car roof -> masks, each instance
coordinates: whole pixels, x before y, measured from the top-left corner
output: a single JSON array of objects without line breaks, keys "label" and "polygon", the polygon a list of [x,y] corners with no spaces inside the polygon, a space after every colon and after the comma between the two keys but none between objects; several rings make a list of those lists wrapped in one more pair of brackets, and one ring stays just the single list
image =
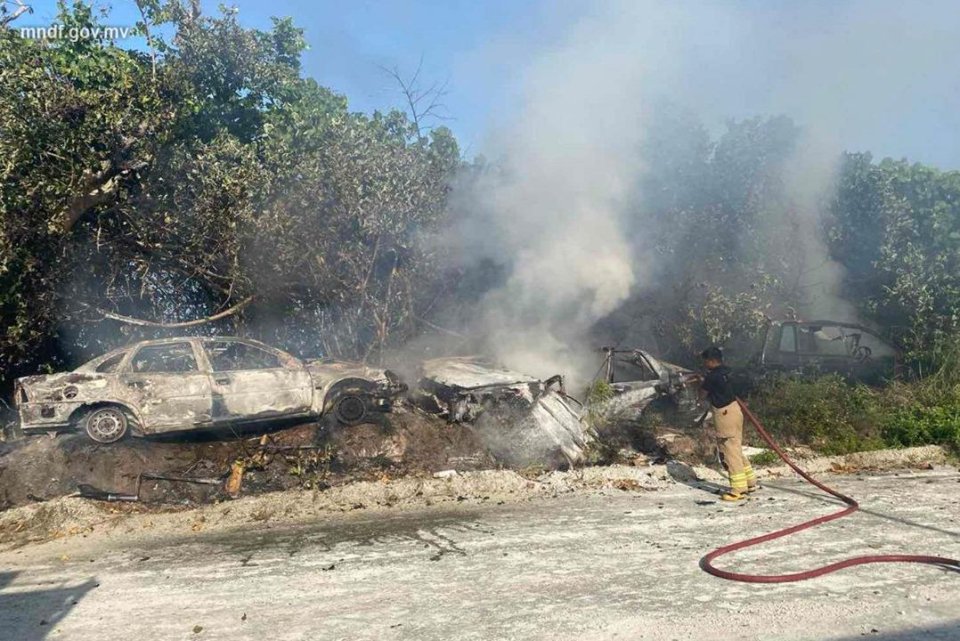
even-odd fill
[{"label": "car roof", "polygon": [[255,339],[235,336],[218,336],[185,336],[137,341],[111,350],[82,364],[76,370],[86,370],[96,366],[118,354],[142,347],[172,344],[195,341],[206,342],[244,342],[263,347],[271,351],[287,353]]}]

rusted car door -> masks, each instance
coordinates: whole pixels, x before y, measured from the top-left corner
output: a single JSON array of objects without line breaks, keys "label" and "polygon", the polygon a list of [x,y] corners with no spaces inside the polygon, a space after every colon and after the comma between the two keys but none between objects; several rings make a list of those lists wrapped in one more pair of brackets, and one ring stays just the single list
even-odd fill
[{"label": "rusted car door", "polygon": [[124,395],[140,412],[140,427],[146,434],[194,427],[210,423],[212,412],[212,393],[209,375],[199,367],[193,344],[189,341],[151,345],[144,345],[136,349],[127,366],[118,376]]},{"label": "rusted car door", "polygon": [[210,366],[213,392],[213,417],[215,421],[237,421],[267,419],[274,417],[309,413],[312,403],[312,379],[304,366],[291,356],[265,349],[255,344],[236,340],[211,340],[203,342],[203,348]]}]

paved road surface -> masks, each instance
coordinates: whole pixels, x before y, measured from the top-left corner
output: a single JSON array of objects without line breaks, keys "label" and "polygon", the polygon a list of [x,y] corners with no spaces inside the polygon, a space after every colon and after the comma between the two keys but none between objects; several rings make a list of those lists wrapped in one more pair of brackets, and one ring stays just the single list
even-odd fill
[{"label": "paved road surface", "polygon": [[[684,484],[657,492],[590,494],[520,504],[338,516],[305,527],[281,528],[261,524],[241,532],[185,533],[182,539],[141,541],[124,546],[78,537],[0,554],[0,639],[23,641],[42,639],[147,641],[173,639],[359,640],[546,639],[752,640],[838,639],[960,639],[960,575],[934,567],[891,565],[859,568],[800,584],[757,586],[726,582],[701,573],[696,562],[709,547],[835,509],[829,499],[811,494],[795,480],[780,480],[748,503],[730,506]],[[796,570],[854,553],[908,551],[960,556],[960,474],[941,471],[831,479],[861,499],[868,512],[725,561],[732,567],[771,572]]]}]

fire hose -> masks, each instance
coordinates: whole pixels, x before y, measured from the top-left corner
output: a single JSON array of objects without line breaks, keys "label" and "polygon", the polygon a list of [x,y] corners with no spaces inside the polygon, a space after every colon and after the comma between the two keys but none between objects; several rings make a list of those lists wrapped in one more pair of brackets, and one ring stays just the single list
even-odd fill
[{"label": "fire hose", "polygon": [[859,510],[859,505],[856,500],[841,493],[816,480],[793,462],[771,437],[757,418],[742,400],[736,399],[744,414],[770,448],[794,471],[809,483],[842,501],[847,506],[843,510],[763,535],[720,547],[705,555],[700,561],[700,566],[705,572],[723,579],[751,583],[782,583],[800,581],[822,576],[845,568],[874,563],[924,563],[960,572],[960,560],[937,556],[898,554],[857,556],[805,571],[772,575],[758,575],[733,572],[718,568],[712,564],[718,558],[730,553],[777,539],[850,515]]}]

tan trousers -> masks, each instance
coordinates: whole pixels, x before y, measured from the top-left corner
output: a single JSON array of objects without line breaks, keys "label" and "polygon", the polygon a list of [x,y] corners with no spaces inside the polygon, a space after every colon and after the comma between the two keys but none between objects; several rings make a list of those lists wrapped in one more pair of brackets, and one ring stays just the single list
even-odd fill
[{"label": "tan trousers", "polygon": [[729,405],[722,408],[713,408],[713,416],[716,429],[721,460],[728,473],[732,493],[736,494],[744,492],[748,487],[754,487],[757,483],[755,474],[748,460],[744,455],[742,450],[743,430],[743,415],[739,404],[735,401]]}]

